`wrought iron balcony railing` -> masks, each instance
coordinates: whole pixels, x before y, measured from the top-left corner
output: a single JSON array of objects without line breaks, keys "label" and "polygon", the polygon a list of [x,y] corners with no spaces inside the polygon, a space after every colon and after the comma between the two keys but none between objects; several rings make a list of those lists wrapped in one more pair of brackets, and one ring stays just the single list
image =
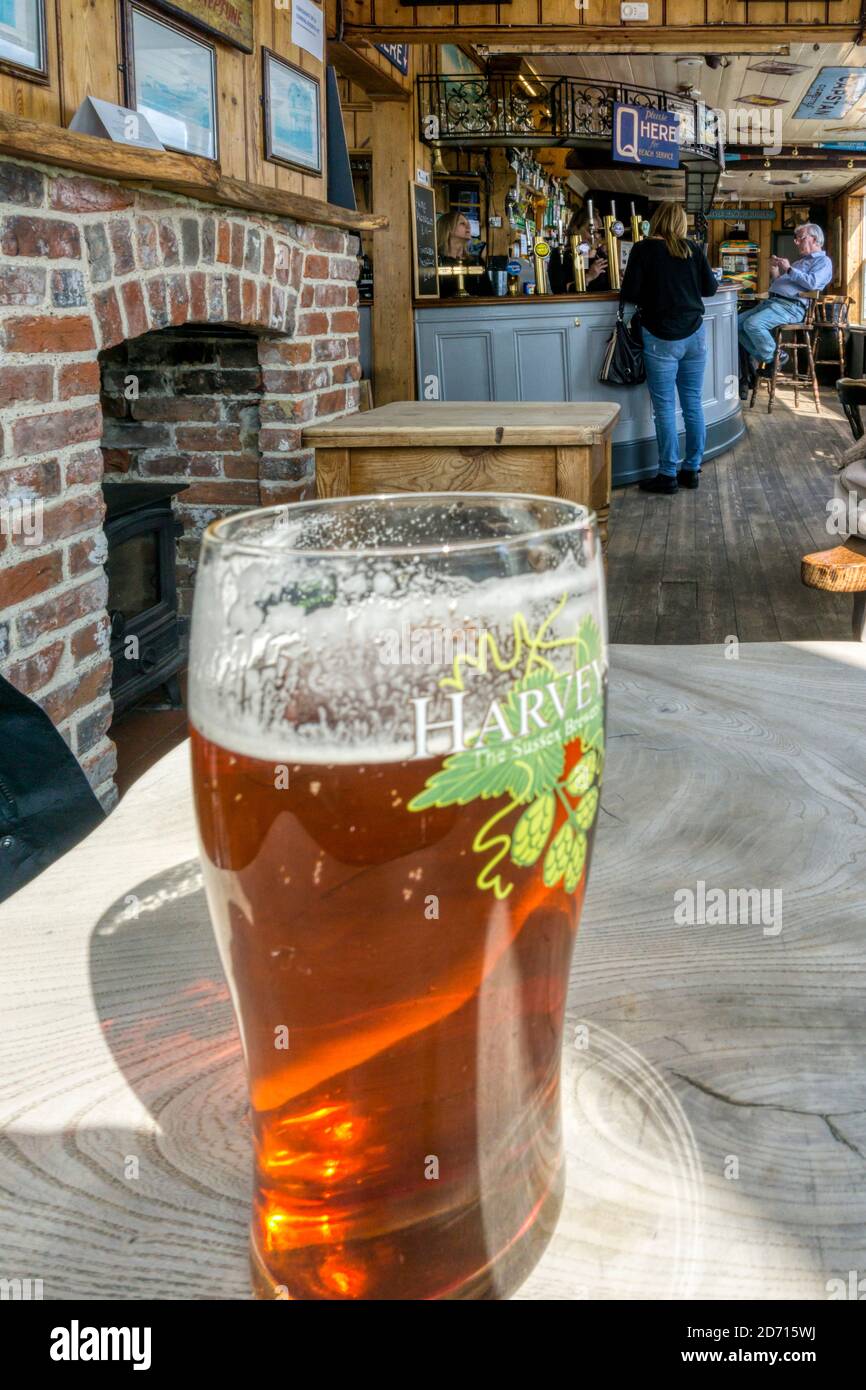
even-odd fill
[{"label": "wrought iron balcony railing", "polygon": [[700,103],[676,94],[634,85],[566,77],[543,83],[533,78],[534,95],[518,77],[481,75],[469,78],[418,76],[417,83],[421,139],[430,145],[471,145],[537,147],[546,145],[573,146],[611,141],[614,103],[621,102],[670,112],[680,117],[680,143],[683,154],[701,159],[718,159],[719,148],[712,111]]}]

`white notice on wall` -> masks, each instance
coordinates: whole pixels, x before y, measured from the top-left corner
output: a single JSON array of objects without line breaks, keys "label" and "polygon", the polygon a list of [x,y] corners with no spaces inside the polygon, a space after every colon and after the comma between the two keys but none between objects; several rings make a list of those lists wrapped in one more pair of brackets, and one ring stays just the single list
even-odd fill
[{"label": "white notice on wall", "polygon": [[309,53],[320,62],[323,62],[324,44],[324,34],[323,11],[311,0],[292,0],[292,42]]}]

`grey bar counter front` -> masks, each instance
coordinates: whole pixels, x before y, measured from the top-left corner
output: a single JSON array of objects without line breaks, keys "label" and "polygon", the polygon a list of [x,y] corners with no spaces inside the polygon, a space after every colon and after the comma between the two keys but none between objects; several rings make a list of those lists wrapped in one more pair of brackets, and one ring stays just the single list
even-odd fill
[{"label": "grey bar counter front", "polygon": [[[598,374],[617,313],[618,295],[609,292],[585,295],[455,299],[415,305],[415,329],[418,399],[451,401],[614,402],[622,408],[613,437],[613,485],[624,485],[656,472],[658,456],[648,387],[616,387],[599,383]],[[703,397],[708,434],[704,458],[710,459],[730,449],[745,431],[738,391],[737,298],[735,289],[721,287],[715,297],[705,301],[708,354]],[[678,407],[677,418],[682,435],[683,421]]]}]

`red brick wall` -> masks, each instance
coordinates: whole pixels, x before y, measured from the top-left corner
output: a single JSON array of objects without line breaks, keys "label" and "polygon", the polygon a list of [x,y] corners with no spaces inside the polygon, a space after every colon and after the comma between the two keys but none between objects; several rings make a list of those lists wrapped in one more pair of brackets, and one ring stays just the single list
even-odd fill
[{"label": "red brick wall", "polygon": [[[228,438],[213,449],[187,452],[224,459],[220,477],[195,482],[194,505],[223,508],[297,500],[312,492],[312,457],[299,446],[302,423],[357,408],[359,361],[356,238],[339,230],[238,213],[22,163],[0,160],[0,667],[9,680],[46,708],[105,802],[111,800],[115,749],[106,735],[111,715],[101,483],[103,467],[99,353],[154,330],[191,324],[231,324],[255,333],[261,382],[258,477],[231,477],[229,457],[247,463]],[[16,509],[39,504],[41,535],[22,533]]]}]

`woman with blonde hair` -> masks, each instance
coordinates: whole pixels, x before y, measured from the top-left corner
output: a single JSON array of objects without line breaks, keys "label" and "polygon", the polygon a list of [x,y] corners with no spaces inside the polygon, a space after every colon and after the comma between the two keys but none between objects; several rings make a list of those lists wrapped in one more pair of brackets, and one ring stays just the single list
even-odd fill
[{"label": "woman with blonde hair", "polygon": [[[472,231],[468,217],[460,211],[452,211],[439,215],[436,228],[438,264],[447,266],[461,264],[475,266],[484,265],[480,259],[469,256],[468,248],[472,238]],[[465,288],[471,294],[488,294],[491,290],[486,272],[482,275],[467,276],[464,281]],[[440,282],[440,297],[447,298],[457,294],[456,276],[443,276]]]},{"label": "woman with blonde hair", "polygon": [[[621,299],[640,308],[644,363],[654,412],[659,461],[658,474],[639,483],[644,491],[672,495],[681,486],[697,488],[706,438],[702,393],[707,353],[703,299],[715,295],[718,285],[702,247],[687,238],[687,216],[681,204],[661,202],[651,220],[649,237],[632,248],[622,285]],[[676,413],[678,395],[685,424],[685,460],[680,463]]]}]

